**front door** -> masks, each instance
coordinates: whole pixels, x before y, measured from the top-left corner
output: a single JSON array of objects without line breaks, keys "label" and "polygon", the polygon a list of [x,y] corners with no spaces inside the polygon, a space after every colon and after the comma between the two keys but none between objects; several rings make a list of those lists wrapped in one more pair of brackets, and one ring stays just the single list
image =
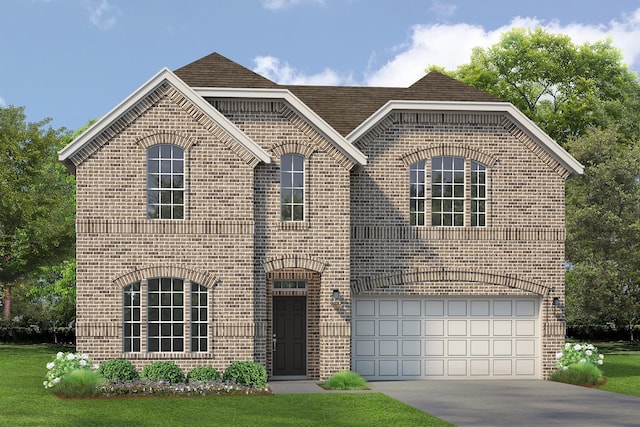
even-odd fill
[{"label": "front door", "polygon": [[274,341],[273,352],[273,376],[306,376],[306,354],[307,350],[306,335],[306,296],[273,296],[273,337]]}]

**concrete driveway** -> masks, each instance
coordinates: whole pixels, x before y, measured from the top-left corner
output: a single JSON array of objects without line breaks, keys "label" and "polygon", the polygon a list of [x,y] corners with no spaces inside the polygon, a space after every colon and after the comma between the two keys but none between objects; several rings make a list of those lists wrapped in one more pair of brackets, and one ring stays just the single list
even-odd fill
[{"label": "concrete driveway", "polygon": [[488,381],[483,380],[453,381],[392,381],[370,382],[371,388],[431,414],[458,426],[493,426],[546,426],[561,425],[566,427],[575,426],[640,426],[640,398],[623,395],[587,388],[540,380]]}]

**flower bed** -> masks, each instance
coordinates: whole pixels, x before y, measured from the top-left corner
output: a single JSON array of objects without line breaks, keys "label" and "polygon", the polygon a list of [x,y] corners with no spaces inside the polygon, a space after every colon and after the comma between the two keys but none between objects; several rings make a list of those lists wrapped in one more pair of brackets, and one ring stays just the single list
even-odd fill
[{"label": "flower bed", "polygon": [[238,395],[263,395],[272,393],[268,387],[259,387],[239,385],[229,381],[198,381],[186,383],[180,383],[172,384],[167,381],[153,381],[141,379],[129,382],[114,383],[110,383],[98,386],[97,390],[99,395],[104,397],[137,396],[205,396]]}]

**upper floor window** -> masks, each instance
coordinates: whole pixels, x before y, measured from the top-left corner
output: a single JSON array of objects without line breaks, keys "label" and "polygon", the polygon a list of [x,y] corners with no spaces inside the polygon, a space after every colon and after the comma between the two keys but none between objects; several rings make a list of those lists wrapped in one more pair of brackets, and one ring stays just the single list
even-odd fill
[{"label": "upper floor window", "polygon": [[[146,342],[146,352],[208,352],[209,335],[208,331],[209,313],[209,289],[194,282],[187,282],[180,278],[160,277],[152,278],[131,284],[123,288],[123,352],[137,352],[144,351],[142,343]],[[147,296],[145,302],[146,310],[141,303],[143,294]],[[190,314],[190,323],[186,323],[187,314]],[[190,335],[190,346],[186,337]],[[144,323],[147,328],[141,328]]]},{"label": "upper floor window", "polygon": [[304,156],[293,154],[286,154],[281,157],[280,187],[281,193],[281,221],[304,221]]},{"label": "upper floor window", "polygon": [[[486,225],[486,166],[472,160],[469,165],[470,177],[468,181],[466,169],[467,163],[463,157],[444,156],[431,158],[430,180],[427,184],[427,162],[423,160],[410,164],[410,190],[409,201],[410,225],[425,226],[430,216],[430,226],[465,226],[465,205],[470,202],[469,214],[471,218],[468,224],[474,227]],[[430,203],[428,204],[427,185],[430,192]]]},{"label": "upper floor window", "polygon": [[160,144],[148,148],[147,153],[147,219],[184,219],[184,151],[179,147],[167,144]]}]

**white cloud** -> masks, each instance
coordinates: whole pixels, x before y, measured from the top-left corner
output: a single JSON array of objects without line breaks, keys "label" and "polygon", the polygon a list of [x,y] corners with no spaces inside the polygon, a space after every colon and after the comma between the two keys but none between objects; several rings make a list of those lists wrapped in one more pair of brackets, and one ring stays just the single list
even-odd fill
[{"label": "white cloud", "polygon": [[259,56],[253,59],[257,66],[252,70],[271,80],[280,84],[301,85],[337,85],[354,84],[350,76],[341,76],[336,72],[327,68],[320,73],[309,75],[304,74],[286,62],[281,62],[279,59],[272,56]]},{"label": "white cloud", "polygon": [[324,0],[262,0],[261,2],[264,8],[269,10],[276,11],[287,9],[299,5],[311,3],[315,3],[320,5],[324,4]]},{"label": "white cloud", "polygon": [[90,18],[90,22],[97,27],[101,29],[106,30],[113,28],[116,24],[121,12],[118,8],[110,4],[108,0],[101,0],[99,4],[94,2],[89,6]]},{"label": "white cloud", "polygon": [[288,84],[348,85],[356,84],[378,86],[409,86],[424,75],[424,69],[431,65],[436,65],[452,70],[469,61],[472,49],[478,46],[486,48],[498,42],[501,34],[515,27],[534,29],[540,25],[550,32],[568,34],[575,44],[590,43],[610,37],[614,45],[622,50],[624,59],[629,67],[635,69],[640,67],[640,9],[606,24],[590,25],[577,23],[563,24],[557,21],[544,22],[536,18],[524,17],[516,17],[504,26],[490,30],[478,25],[472,25],[468,23],[416,25],[411,28],[411,38],[401,45],[392,47],[393,57],[384,64],[376,68],[375,60],[378,55],[373,52],[362,81],[354,83],[352,75],[342,75],[330,69],[311,75],[305,75],[287,63],[273,57],[260,57],[255,59],[257,66],[255,71],[279,83]]},{"label": "white cloud", "polygon": [[429,10],[441,18],[451,17],[457,11],[457,6],[455,5],[438,0],[433,0]]},{"label": "white cloud", "polygon": [[0,107],[4,108],[5,106],[6,108],[7,104],[5,100],[1,95],[0,97]]}]

